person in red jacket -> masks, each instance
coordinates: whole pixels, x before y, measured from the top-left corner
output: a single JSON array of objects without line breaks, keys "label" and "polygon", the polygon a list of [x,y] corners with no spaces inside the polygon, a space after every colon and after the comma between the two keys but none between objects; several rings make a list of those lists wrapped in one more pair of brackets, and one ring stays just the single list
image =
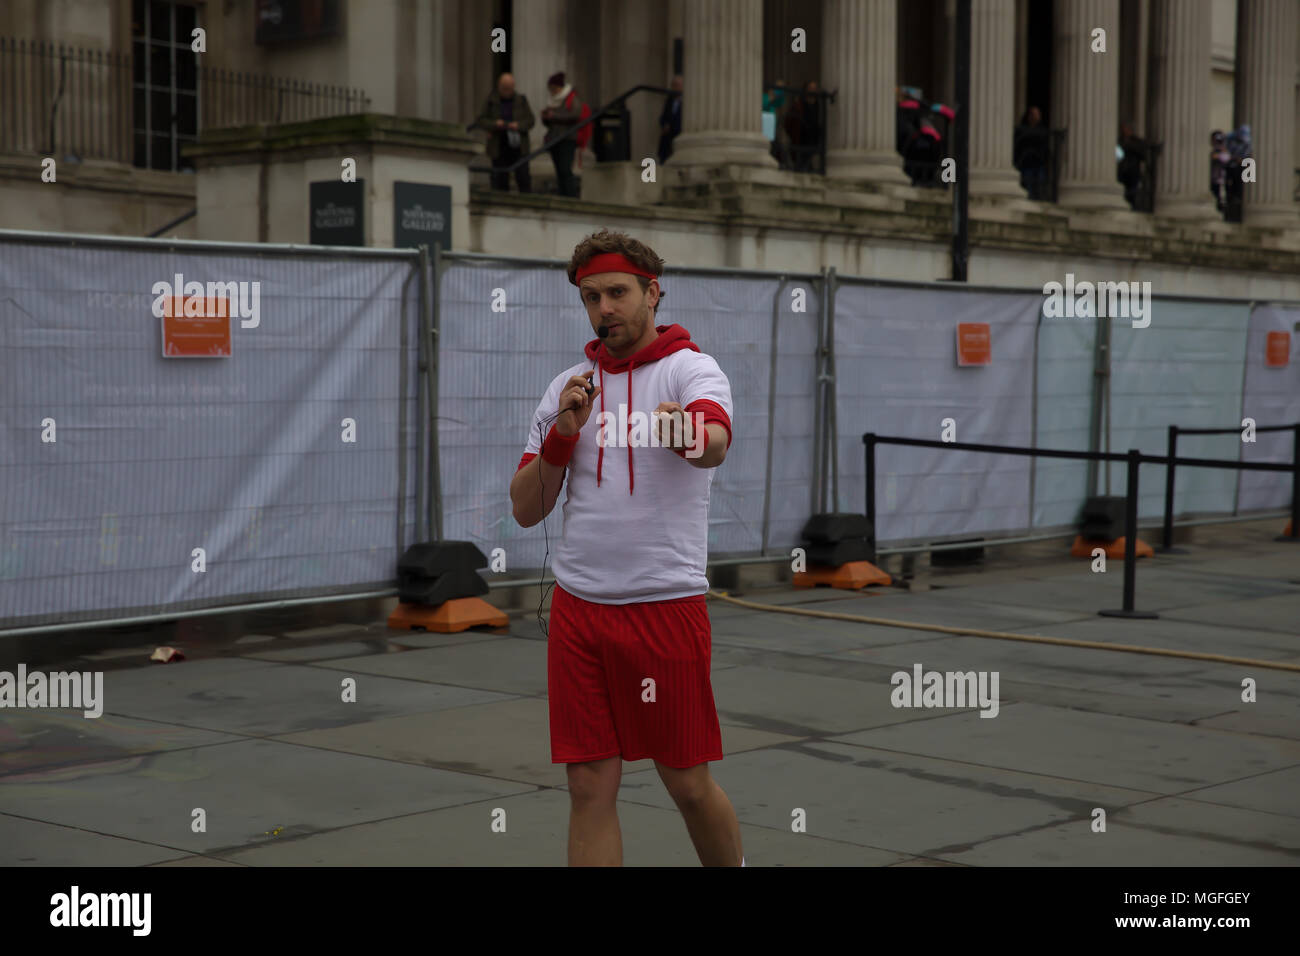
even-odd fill
[{"label": "person in red jacket", "polygon": [[[565,487],[563,533],[554,560],[555,589],[548,631],[548,691],[552,761],[566,764],[571,806],[568,853],[569,865],[622,865],[622,843],[616,807],[623,760],[651,759],[683,817],[701,863],[707,866],[744,866],[738,819],[728,797],[709,773],[709,762],[722,759],[721,733],[711,685],[711,628],[705,597],[710,487],[731,441],[731,395],[728,378],[680,325],[655,325],[663,260],[640,241],[604,229],[578,244],[568,269],[596,336],[585,347],[585,359],[556,374],[534,413],[525,451],[509,488],[515,520],[524,528],[544,522]],[[672,424],[659,414],[679,413]]]},{"label": "person in red jacket", "polygon": [[[550,96],[546,107],[541,112],[541,120],[548,130],[543,145],[551,144],[549,150],[555,165],[560,195],[576,198],[578,194],[578,183],[573,171],[574,158],[579,145],[574,136],[565,137],[583,118],[582,105],[571,85],[565,83],[565,73],[559,72],[549,78],[547,84]],[[589,124],[579,135],[591,129]]]}]

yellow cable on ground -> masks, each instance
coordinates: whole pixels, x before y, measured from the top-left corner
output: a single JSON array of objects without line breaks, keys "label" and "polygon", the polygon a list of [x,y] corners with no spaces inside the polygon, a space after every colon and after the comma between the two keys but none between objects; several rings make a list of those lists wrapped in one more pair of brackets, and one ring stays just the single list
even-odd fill
[{"label": "yellow cable on ground", "polygon": [[709,596],[740,606],[758,610],[936,632],[949,634],[1034,643],[1199,660],[1269,669],[1300,672],[1300,664],[1243,658],[1214,654],[1176,651],[1158,648],[1031,635],[901,621],[841,613],[763,604],[742,600],[715,589],[709,589]]}]

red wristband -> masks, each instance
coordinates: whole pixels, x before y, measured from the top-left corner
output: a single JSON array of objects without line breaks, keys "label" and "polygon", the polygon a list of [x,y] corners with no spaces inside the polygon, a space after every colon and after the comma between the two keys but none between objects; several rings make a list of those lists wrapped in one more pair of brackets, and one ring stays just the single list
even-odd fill
[{"label": "red wristband", "polygon": [[556,426],[553,425],[543,444],[541,455],[542,459],[548,463],[558,467],[566,467],[570,460],[580,437],[580,433],[569,436],[565,436],[557,432]]},{"label": "red wristband", "polygon": [[[701,434],[703,435],[701,451],[701,456],[707,450],[709,439],[707,429],[707,425],[703,425],[700,429]],[[681,449],[671,449],[677,454],[685,460],[687,456],[686,452],[691,449],[683,448]]]}]

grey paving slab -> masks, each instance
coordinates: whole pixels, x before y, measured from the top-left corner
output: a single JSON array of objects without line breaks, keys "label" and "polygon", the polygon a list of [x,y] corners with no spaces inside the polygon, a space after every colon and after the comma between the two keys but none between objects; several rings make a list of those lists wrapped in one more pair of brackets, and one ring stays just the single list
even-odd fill
[{"label": "grey paving slab", "polygon": [[467,643],[438,648],[411,650],[396,654],[371,656],[321,662],[320,667],[488,690],[509,694],[544,695],[547,691],[547,647],[543,643],[506,637],[488,642]]},{"label": "grey paving slab", "polygon": [[1206,624],[1217,624],[1229,629],[1246,628],[1254,630],[1273,630],[1292,636],[1300,643],[1300,593],[1288,593],[1241,602],[1204,603],[1192,608],[1185,608],[1168,611],[1165,616],[1175,619],[1194,621]]},{"label": "grey paving slab", "polygon": [[[373,721],[366,724],[289,735],[273,739],[298,744],[545,786],[562,786],[568,781],[564,765],[551,763],[548,703],[542,698],[528,697],[431,713]],[[723,752],[727,754],[788,742],[798,738],[723,723],[722,730]],[[649,760],[635,764],[650,766]]]},{"label": "grey paving slab", "polygon": [[799,654],[828,654],[853,648],[929,640],[942,636],[933,632],[869,625],[851,622],[823,620],[780,614],[759,613],[750,618],[717,624],[712,631],[713,645],[768,648]]},{"label": "grey paving slab", "polygon": [[1047,828],[1031,828],[993,840],[937,851],[944,859],[978,865],[1053,866],[1295,866],[1300,864],[1300,823],[1295,818],[1233,808],[1213,806],[1186,799],[1167,798],[1107,811],[1107,832],[1092,833],[1090,817]]},{"label": "grey paving slab", "polygon": [[946,861],[934,860],[921,857],[914,857],[889,865],[899,867],[930,867],[959,866],[964,865]]},{"label": "grey paving slab", "polygon": [[1046,683],[1005,680],[1000,682],[1000,694],[1004,702],[1027,702],[1071,710],[1089,711],[1119,716],[1180,723],[1203,723],[1208,710],[1213,711],[1204,697],[1193,695],[1150,696],[1137,691],[1130,693],[1120,693],[1111,688],[1104,691],[1068,688]]},{"label": "grey paving slab", "polygon": [[425,712],[500,699],[505,696],[484,691],[372,676],[358,681],[357,698],[353,703],[342,702],[341,674],[320,666],[303,666],[232,658],[189,661],[180,664],[105,673],[105,712],[183,725],[250,735],[267,735],[345,725],[400,714]]},{"label": "grey paving slab", "polygon": [[[1205,712],[1193,721],[1197,726],[1236,733],[1300,740],[1300,673],[1290,673],[1254,667],[1214,666],[1191,674],[1123,681],[1104,689],[1131,696],[1183,701],[1200,706]],[[1242,700],[1244,677],[1255,680],[1256,701],[1248,703]]]},{"label": "grey paving slab", "polygon": [[889,702],[889,685],[878,686],[855,680],[743,665],[714,675],[712,683],[719,717],[733,724],[798,737],[822,736],[934,716],[924,711],[895,709]]},{"label": "grey paving slab", "polygon": [[401,648],[388,646],[386,642],[381,639],[372,641],[360,641],[352,640],[340,642],[285,648],[274,650],[262,650],[241,655],[247,659],[277,662],[305,663],[342,658],[350,658],[367,655],[379,655],[400,651]]},{"label": "grey paving slab", "polygon": [[832,739],[886,750],[925,755],[1169,795],[1215,783],[1222,783],[1300,763],[1300,743],[1274,738],[1251,737],[1195,727],[1020,703],[1002,706],[998,717],[989,720],[967,710],[931,720],[915,721],[844,735]]},{"label": "grey paving slab", "polygon": [[1300,555],[1296,549],[1287,547],[1269,547],[1266,554],[1251,555],[1217,552],[1213,552],[1209,549],[1195,549],[1192,554],[1178,557],[1176,567],[1185,567],[1196,572],[1218,576],[1241,576],[1259,580],[1268,580],[1277,585],[1285,584],[1300,586],[1295,579],[1300,578]]},{"label": "grey paving slab", "polygon": [[[1300,652],[1300,639],[1275,631],[1240,627],[1226,628],[1173,617],[1163,612],[1158,619],[1132,619],[1095,616],[1082,620],[1054,625],[1050,630],[1051,636],[1113,644],[1124,644],[1267,660],[1282,659],[1289,654]],[[1029,629],[1022,629],[1019,633],[1034,633]]]},{"label": "grey paving slab", "polygon": [[0,728],[0,782],[8,782],[24,774],[52,766],[100,762],[138,754],[149,754],[241,739],[234,735],[178,726],[106,713],[97,718],[87,718],[76,713],[26,709],[7,712]]},{"label": "grey paving slab", "polygon": [[112,836],[73,826],[63,826],[0,812],[0,866],[143,866],[178,857],[178,849]]},{"label": "grey paving slab", "polygon": [[842,608],[830,601],[824,609],[904,622],[969,627],[990,630],[1009,630],[1075,620],[1094,612],[1098,609],[1090,606],[1087,610],[1076,610],[1056,604],[1043,607],[1004,605],[967,601],[954,594],[949,596],[940,590],[918,593],[893,593],[872,604],[870,610]]},{"label": "grey paving slab", "polygon": [[[86,766],[75,776],[57,770],[27,776],[23,781],[0,786],[0,812],[173,848],[172,858],[180,851],[218,856],[221,849],[273,842],[288,837],[531,790],[532,786],[265,740],[244,741]],[[207,833],[190,832],[193,808],[206,810]]]},{"label": "grey paving slab", "polygon": [[[566,792],[545,790],[368,824],[360,825],[230,853],[226,859],[246,865],[271,866],[566,866],[569,802]],[[696,867],[700,864],[678,810],[620,801],[617,806],[625,866]],[[741,839],[748,866],[860,866],[887,865],[905,856],[799,834],[788,834],[741,824]],[[504,811],[505,832],[493,832],[493,811]]]},{"label": "grey paving slab", "polygon": [[[722,764],[712,773],[730,797],[741,822],[790,834],[794,811],[805,811],[808,835],[898,853],[903,857],[934,856],[934,849],[960,843],[975,843],[1036,825],[1045,825],[1079,817],[1103,800],[1118,806],[1152,798],[1151,794],[852,746],[827,742],[788,745],[740,754]],[[651,773],[624,779],[625,799],[665,808],[672,802]]]},{"label": "grey paving slab", "polygon": [[1300,729],[1296,716],[1290,713],[1280,716],[1262,711],[1251,711],[1243,710],[1195,721],[1196,725],[1230,732],[1254,735],[1286,738],[1292,740],[1300,740]]},{"label": "grey paving slab", "polygon": [[296,639],[309,639],[316,640],[325,638],[352,637],[366,633],[368,629],[366,624],[338,623],[312,627],[282,631],[284,637]]},{"label": "grey paving slab", "polygon": [[1216,786],[1192,791],[1184,795],[1187,799],[1208,803],[1231,806],[1287,816],[1300,817],[1300,765]]},{"label": "grey paving slab", "polygon": [[[1036,580],[973,586],[936,592],[957,601],[1037,607],[1047,606],[1093,613],[1104,608],[1122,606],[1123,562],[1109,562],[1105,573],[1092,572],[1088,563],[1082,561],[1076,574]],[[1151,610],[1193,607],[1224,600],[1249,600],[1282,595],[1300,596],[1295,587],[1267,580],[1259,581],[1243,577],[1227,577],[1151,566],[1140,561],[1136,579],[1136,607]]]},{"label": "grey paving slab", "polygon": [[527,629],[516,621],[511,623],[510,634],[501,634],[490,631],[478,631],[470,630],[443,634],[443,633],[390,629],[385,628],[379,633],[392,644],[404,647],[421,649],[454,646],[460,644],[474,644],[488,642],[510,636],[522,639],[528,639]]},{"label": "grey paving slab", "polygon": [[189,855],[184,857],[149,865],[159,867],[237,867],[241,864],[199,855]]}]

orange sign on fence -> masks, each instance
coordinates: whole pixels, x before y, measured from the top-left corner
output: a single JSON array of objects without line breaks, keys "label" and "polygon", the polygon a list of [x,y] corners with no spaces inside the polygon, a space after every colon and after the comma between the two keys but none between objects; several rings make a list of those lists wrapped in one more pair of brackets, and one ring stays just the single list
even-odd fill
[{"label": "orange sign on fence", "polygon": [[991,364],[991,338],[990,325],[986,323],[957,323],[957,354],[959,366],[981,366]]},{"label": "orange sign on fence", "polygon": [[200,298],[196,296],[188,298],[172,297],[165,299],[162,323],[164,357],[230,357],[232,353],[229,300],[224,298]]},{"label": "orange sign on fence", "polygon": [[1291,348],[1291,333],[1284,331],[1271,331],[1267,333],[1266,348],[1266,367],[1285,367],[1289,364]]}]

